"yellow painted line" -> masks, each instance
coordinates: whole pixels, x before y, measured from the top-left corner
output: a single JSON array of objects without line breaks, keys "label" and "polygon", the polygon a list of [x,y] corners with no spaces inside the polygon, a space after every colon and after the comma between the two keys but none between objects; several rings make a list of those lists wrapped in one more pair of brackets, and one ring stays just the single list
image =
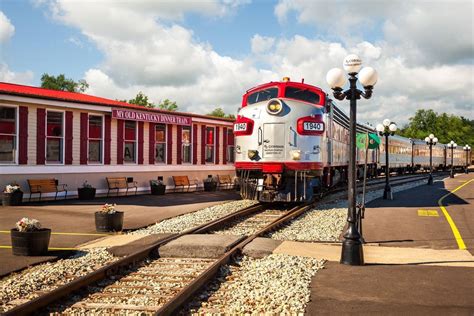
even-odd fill
[{"label": "yellow painted line", "polygon": [[[52,248],[48,248],[48,250],[80,250],[77,248],[62,248],[50,247]],[[4,246],[0,245],[0,249],[10,249],[13,247],[11,246]]]},{"label": "yellow painted line", "polygon": [[[116,235],[114,234],[94,233],[73,233],[55,232],[50,233],[53,235],[64,235],[81,236],[105,236]],[[9,229],[8,231],[0,231],[0,233],[3,233],[10,234],[10,233]]]},{"label": "yellow painted line", "polygon": [[447,210],[443,205],[442,203],[445,198],[452,194],[460,189],[473,181],[474,181],[474,179],[472,179],[459,186],[452,191],[442,197],[438,200],[438,204],[443,213],[451,228],[459,249],[463,250],[467,249],[467,248],[454,222],[449,214]]},{"label": "yellow painted line", "polygon": [[418,211],[418,216],[424,216],[435,217],[439,217],[439,214],[437,210],[425,210],[421,209],[419,210]]}]

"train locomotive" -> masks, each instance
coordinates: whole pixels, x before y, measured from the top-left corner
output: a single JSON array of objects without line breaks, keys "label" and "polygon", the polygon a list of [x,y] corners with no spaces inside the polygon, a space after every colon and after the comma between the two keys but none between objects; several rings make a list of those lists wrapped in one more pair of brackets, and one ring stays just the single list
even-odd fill
[{"label": "train locomotive", "polygon": [[[258,200],[262,202],[299,202],[310,201],[327,189],[347,180],[347,172],[349,157],[349,118],[346,113],[336,106],[324,91],[318,87],[301,82],[293,82],[286,76],[282,81],[266,83],[247,90],[242,99],[242,105],[238,112],[234,125],[235,145],[235,163],[236,173],[240,181],[241,196],[246,199]],[[390,170],[399,172],[414,171],[429,168],[429,150],[425,142],[415,141],[399,136],[389,137],[389,152]],[[368,176],[375,176],[385,168],[385,145],[379,149],[357,150],[357,177],[362,177],[365,162]],[[450,165],[450,157],[445,145],[439,144],[433,147],[433,166],[442,169]],[[374,127],[365,124],[357,123],[357,133],[375,133]],[[459,153],[459,149],[455,149],[455,166],[463,166]]]}]

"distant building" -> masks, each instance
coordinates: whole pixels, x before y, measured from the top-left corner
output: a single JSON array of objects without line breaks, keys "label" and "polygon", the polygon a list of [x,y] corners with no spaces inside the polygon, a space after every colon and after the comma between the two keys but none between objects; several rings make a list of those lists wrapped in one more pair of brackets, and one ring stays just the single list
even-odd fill
[{"label": "distant building", "polygon": [[149,180],[162,176],[166,184],[172,189],[171,175],[187,175],[191,180],[198,179],[200,182],[209,175],[226,174],[234,175],[234,153],[233,120],[194,114],[151,109],[122,102],[83,94],[44,89],[35,87],[0,82],[0,188],[14,181],[20,184],[24,192],[28,192],[27,179],[54,178],[67,185],[71,196],[77,194],[77,189],[86,181],[98,189],[98,194],[106,192],[106,177],[124,176],[133,178],[138,181],[139,191],[149,191]]}]

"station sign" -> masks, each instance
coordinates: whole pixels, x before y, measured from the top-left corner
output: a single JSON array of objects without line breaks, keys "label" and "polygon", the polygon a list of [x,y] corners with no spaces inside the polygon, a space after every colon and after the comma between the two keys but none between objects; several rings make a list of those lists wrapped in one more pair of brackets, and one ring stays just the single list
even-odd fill
[{"label": "station sign", "polygon": [[174,115],[161,113],[145,112],[132,110],[118,109],[112,109],[112,118],[126,120],[140,121],[147,122],[167,124],[184,125],[190,126],[192,123],[192,118],[183,116]]}]

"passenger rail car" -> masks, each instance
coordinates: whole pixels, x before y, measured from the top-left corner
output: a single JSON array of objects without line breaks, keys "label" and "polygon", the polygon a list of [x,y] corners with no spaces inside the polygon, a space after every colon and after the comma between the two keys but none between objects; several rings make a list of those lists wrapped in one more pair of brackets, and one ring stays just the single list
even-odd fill
[{"label": "passenger rail car", "polygon": [[[425,170],[429,170],[430,166],[430,151],[429,147],[424,140],[413,140],[413,167],[415,171],[421,169]],[[438,143],[432,146],[432,163],[433,169],[438,170],[443,170],[446,166],[446,145]]]},{"label": "passenger rail car", "polygon": [[[413,170],[413,151],[412,140],[407,138],[396,135],[388,137],[389,159],[389,167],[390,171],[397,171],[398,173],[402,173]],[[386,144],[385,142],[386,138],[382,137],[380,146],[379,147],[379,153],[380,153],[378,161],[379,163],[379,170],[385,172],[386,164]]]}]

